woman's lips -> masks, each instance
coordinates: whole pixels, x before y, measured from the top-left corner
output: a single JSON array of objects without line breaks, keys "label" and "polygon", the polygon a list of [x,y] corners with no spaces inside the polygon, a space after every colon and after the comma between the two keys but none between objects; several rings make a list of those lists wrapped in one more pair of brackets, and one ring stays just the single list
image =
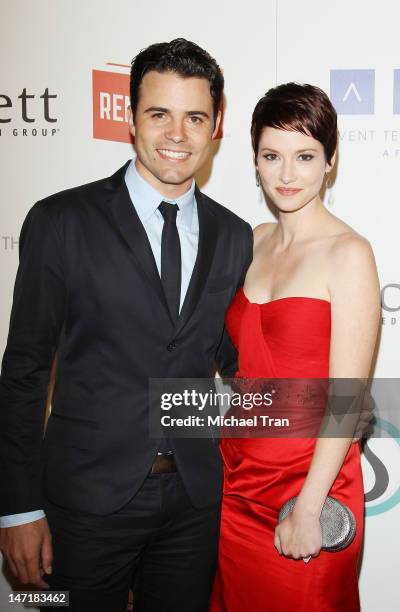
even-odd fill
[{"label": "woman's lips", "polygon": [[300,192],[303,189],[297,188],[287,188],[279,187],[275,189],[279,192],[277,193],[279,193],[284,196],[292,196]]}]

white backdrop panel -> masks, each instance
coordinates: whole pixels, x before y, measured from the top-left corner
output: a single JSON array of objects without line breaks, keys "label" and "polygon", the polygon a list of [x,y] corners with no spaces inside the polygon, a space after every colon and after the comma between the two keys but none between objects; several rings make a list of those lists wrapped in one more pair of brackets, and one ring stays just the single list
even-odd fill
[{"label": "white backdrop panel", "polygon": [[[104,1],[48,0],[3,0],[0,7],[1,73],[0,94],[11,99],[12,108],[4,108],[7,98],[0,98],[0,118],[10,118],[12,122],[0,124],[2,195],[0,211],[0,276],[3,306],[0,318],[0,344],[2,353],[6,340],[14,279],[18,261],[17,242],[22,221],[33,202],[51,193],[110,174],[132,156],[131,144],[93,139],[92,69],[128,74],[127,67],[110,67],[109,63],[128,65],[135,54],[151,43],[183,36],[205,47],[219,62],[226,78],[224,138],[216,144],[213,162],[197,178],[204,190],[254,225],[272,218],[255,184],[249,133],[252,109],[260,96],[277,83],[294,80],[317,84],[330,94],[331,70],[374,70],[375,90],[366,92],[374,101],[374,114],[340,114],[340,155],[332,210],[370,240],[376,255],[382,287],[400,281],[398,267],[400,244],[398,238],[399,216],[396,183],[400,158],[400,116],[393,113],[394,83],[394,70],[400,68],[397,51],[400,5],[394,0],[378,3],[372,0],[326,3],[315,0],[252,0],[245,3],[205,0],[201,3],[180,0],[139,3],[132,0]],[[361,584],[363,611],[396,611],[400,506],[367,517]],[[398,353],[400,326],[398,312],[383,311],[384,320],[376,376],[399,377]],[[371,441],[370,447],[383,461],[390,475],[390,485],[382,498],[369,503],[369,512],[392,497],[399,488],[398,445],[392,440]],[[7,604],[8,583],[0,577],[0,612],[19,609]],[[375,473],[368,461],[362,460],[367,492],[374,486]],[[387,291],[388,302],[400,310],[400,287]],[[23,121],[21,92],[36,96],[27,100],[27,116],[35,119],[34,123]],[[44,100],[39,97],[49,88],[49,116],[58,119],[53,124],[44,118]],[[352,90],[348,97],[356,110],[357,95]]]}]

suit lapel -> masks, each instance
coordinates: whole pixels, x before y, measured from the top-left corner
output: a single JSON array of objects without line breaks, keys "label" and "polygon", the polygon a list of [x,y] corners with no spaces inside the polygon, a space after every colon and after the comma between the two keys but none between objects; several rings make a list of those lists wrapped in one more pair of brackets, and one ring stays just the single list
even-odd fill
[{"label": "suit lapel", "polygon": [[155,291],[166,310],[169,313],[167,304],[162,286],[160,277],[154,257],[146,232],[132,203],[124,178],[128,163],[110,178],[109,187],[114,192],[107,204],[106,208],[120,232],[125,241],[133,252],[134,256],[146,278]]},{"label": "suit lapel", "polygon": [[[145,230],[132,203],[125,181],[125,173],[129,162],[128,162],[110,178],[106,187],[112,197],[106,202],[105,209],[118,228],[124,240],[130,248],[147,280],[153,288],[170,318],[169,311],[162,286],[160,277],[150,244]],[[174,331],[174,335],[178,334],[187,323],[200,299],[210,271],[215,251],[218,231],[216,218],[213,210],[196,185],[195,196],[197,205],[199,224],[199,239],[198,250],[195,264],[183,305]]]},{"label": "suit lapel", "polygon": [[199,239],[197,256],[194,268],[186,295],[174,333],[177,335],[183,328],[190,318],[201,297],[206,282],[210,271],[215,251],[217,238],[217,220],[212,209],[196,185],[195,196],[197,205],[199,224]]}]

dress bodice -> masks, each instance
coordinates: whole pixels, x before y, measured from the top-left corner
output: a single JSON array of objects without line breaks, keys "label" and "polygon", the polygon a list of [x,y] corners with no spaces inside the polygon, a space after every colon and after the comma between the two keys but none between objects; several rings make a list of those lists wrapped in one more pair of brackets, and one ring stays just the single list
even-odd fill
[{"label": "dress bodice", "polygon": [[226,325],[228,332],[239,353],[239,369],[236,376],[256,378],[272,377],[287,378],[329,378],[329,357],[331,326],[331,316],[330,303],[322,299],[307,297],[287,297],[260,304],[249,301],[241,287],[236,294],[227,312]]}]

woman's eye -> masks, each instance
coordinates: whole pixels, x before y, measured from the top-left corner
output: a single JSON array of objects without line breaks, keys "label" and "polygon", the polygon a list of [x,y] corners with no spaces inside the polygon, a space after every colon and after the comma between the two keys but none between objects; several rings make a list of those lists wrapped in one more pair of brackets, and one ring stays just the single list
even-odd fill
[{"label": "woman's eye", "polygon": [[264,158],[269,161],[273,161],[277,159],[277,156],[278,155],[270,153],[272,154],[266,154],[265,153]]},{"label": "woman's eye", "polygon": [[301,154],[299,157],[300,160],[303,161],[311,161],[314,157],[313,155],[309,154]]}]

